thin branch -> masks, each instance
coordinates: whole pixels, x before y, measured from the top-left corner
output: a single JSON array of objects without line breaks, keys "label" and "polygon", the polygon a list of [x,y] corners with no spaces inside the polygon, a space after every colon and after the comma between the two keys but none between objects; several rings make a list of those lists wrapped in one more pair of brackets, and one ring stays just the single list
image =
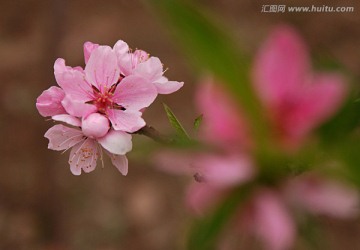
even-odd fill
[{"label": "thin branch", "polygon": [[137,131],[132,133],[133,134],[137,134],[146,136],[152,139],[157,142],[164,144],[168,144],[173,143],[173,139],[170,138],[164,135],[163,135],[154,128],[150,126],[146,125],[146,126]]}]

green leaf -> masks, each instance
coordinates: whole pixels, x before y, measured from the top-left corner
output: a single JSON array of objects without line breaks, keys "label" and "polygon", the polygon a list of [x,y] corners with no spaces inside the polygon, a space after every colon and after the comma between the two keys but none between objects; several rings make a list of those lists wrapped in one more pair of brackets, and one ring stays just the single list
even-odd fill
[{"label": "green leaf", "polygon": [[241,187],[233,191],[220,205],[213,214],[195,222],[190,232],[190,236],[188,242],[188,250],[207,250],[216,249],[218,237],[226,225],[226,224],[236,211],[241,211],[241,202],[245,200],[248,196],[252,187],[252,184]]},{"label": "green leaf", "polygon": [[197,133],[198,131],[203,119],[203,114],[199,115],[194,121],[194,128]]},{"label": "green leaf", "polygon": [[358,186],[356,187],[360,187],[360,169],[359,165],[360,161],[360,155],[359,151],[360,147],[360,140],[359,136],[353,136],[355,137],[346,138],[342,141],[337,142],[336,146],[331,153],[336,158],[343,161],[342,162],[346,164],[347,165],[345,165],[348,171],[346,178],[347,180],[352,182]]},{"label": "green leaf", "polygon": [[163,104],[165,111],[167,115],[169,121],[172,126],[176,131],[177,135],[182,139],[190,140],[190,138],[188,134],[175,115],[169,107],[165,104]]},{"label": "green leaf", "polygon": [[323,143],[327,146],[337,146],[336,142],[343,141],[345,137],[349,136],[355,129],[359,127],[360,123],[360,102],[352,100],[349,100],[335,116],[330,120],[319,128],[318,131]]}]

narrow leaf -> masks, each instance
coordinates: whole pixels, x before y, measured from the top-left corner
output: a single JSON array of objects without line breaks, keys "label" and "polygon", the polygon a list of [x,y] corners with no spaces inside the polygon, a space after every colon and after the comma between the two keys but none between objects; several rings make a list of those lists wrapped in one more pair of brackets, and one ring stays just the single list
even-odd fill
[{"label": "narrow leaf", "polygon": [[199,115],[194,121],[194,128],[197,133],[198,131],[203,119],[203,114]]},{"label": "narrow leaf", "polygon": [[175,115],[169,107],[165,104],[163,104],[165,111],[167,115],[169,121],[173,128],[176,130],[177,134],[180,138],[189,140],[190,138],[188,134]]}]

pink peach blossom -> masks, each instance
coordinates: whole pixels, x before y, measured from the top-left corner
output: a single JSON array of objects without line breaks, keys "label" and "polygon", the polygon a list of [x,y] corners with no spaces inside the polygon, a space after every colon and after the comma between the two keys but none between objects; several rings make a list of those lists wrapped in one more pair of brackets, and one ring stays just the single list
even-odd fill
[{"label": "pink peach blossom", "polygon": [[253,73],[254,86],[272,123],[274,124],[275,132],[283,143],[288,146],[298,146],[309,133],[336,112],[342,103],[346,93],[346,86],[344,80],[341,75],[334,73],[314,73],[310,67],[310,62],[307,49],[301,38],[292,28],[285,26],[281,26],[275,30],[261,48],[256,58]]},{"label": "pink peach blossom", "polygon": [[184,83],[175,81],[170,81],[164,76],[163,75],[165,71],[163,70],[163,66],[159,58],[155,57],[150,57],[150,58],[141,63],[140,62],[134,70],[132,74],[137,75],[143,77],[147,79],[152,83],[153,83],[156,88],[158,93],[161,94],[169,94],[174,92],[178,90],[182,87]]},{"label": "pink peach blossom", "polygon": [[144,62],[149,59],[149,54],[142,50],[136,50],[133,52],[128,51],[122,54],[119,52],[117,53],[118,57],[119,66],[122,74],[126,76],[133,74],[135,69],[136,69],[139,64]]},{"label": "pink peach blossom", "polygon": [[[83,172],[88,173],[92,171],[96,168],[97,160],[98,158],[102,159],[103,146],[105,153],[109,155],[114,166],[124,175],[126,175],[128,171],[128,162],[125,154],[132,149],[131,135],[121,131],[110,130],[103,136],[99,138],[92,136],[92,138],[88,137],[81,129],[69,127],[59,124],[52,127],[45,133],[45,137],[49,139],[48,149],[60,151],[71,149],[69,161],[71,172],[75,175],[80,175],[82,170]],[[69,121],[69,125],[79,124],[81,123],[80,119],[74,118],[75,119],[69,119],[69,117],[61,117],[55,117],[64,122]],[[93,126],[93,128],[87,128],[87,130],[97,130],[96,124],[90,124],[89,127]],[[79,123],[75,123],[76,119]]]},{"label": "pink peach blossom", "polygon": [[[116,42],[113,48],[113,50],[117,58],[120,75],[124,77],[132,75],[135,75],[143,77],[155,86],[159,94],[169,94],[175,92],[181,88],[184,83],[175,81],[170,81],[163,75],[165,71],[163,70],[163,66],[159,58],[155,57],[151,57],[146,51],[137,49],[132,52],[127,43],[121,40]],[[92,53],[99,45],[87,41],[84,45],[84,54],[86,63]]]},{"label": "pink peach blossom", "polygon": [[[46,132],[45,137],[49,139],[49,148],[55,150],[67,150],[72,148],[69,161],[72,172],[77,175],[81,174],[81,170],[88,172],[94,170],[98,158],[102,158],[102,148],[110,156],[113,163],[125,176],[127,172],[127,159],[124,155],[131,150],[131,133],[135,132],[145,126],[145,122],[142,117],[143,110],[155,100],[158,93],[156,85],[158,82],[165,83],[161,65],[161,74],[158,75],[157,69],[148,69],[154,72],[147,74],[134,74],[139,65],[149,60],[149,56],[145,51],[139,50],[132,52],[124,41],[119,40],[113,47],[104,46],[90,42],[86,42],[83,47],[84,52],[85,68],[67,66],[64,59],[56,59],[54,66],[54,74],[59,87],[52,87],[45,91],[38,97],[36,106],[42,116],[50,116],[55,121],[61,122],[73,126],[55,125]],[[168,82],[165,87],[171,93],[182,87],[182,82],[177,85],[175,90],[173,82]]]},{"label": "pink peach blossom", "polygon": [[84,70],[68,67],[63,59],[59,59],[54,63],[55,75],[58,83],[62,88],[66,95],[62,103],[67,112],[71,115],[79,117],[84,117],[92,113],[97,112],[103,114],[108,117],[111,122],[114,129],[129,132],[134,132],[145,126],[145,121],[141,118],[142,114],[140,110],[150,105],[156,97],[157,93],[155,88],[144,78],[137,76],[130,76],[123,78],[120,77],[120,73],[115,52],[109,46],[99,46],[91,51],[91,55]]},{"label": "pink peach blossom", "polygon": [[115,44],[114,49],[118,58],[118,61],[121,73],[125,76],[132,75],[137,75],[142,77],[148,80],[155,86],[159,94],[169,94],[174,92],[178,90],[182,87],[184,83],[175,81],[170,81],[163,75],[165,71],[163,70],[163,66],[159,58],[155,57],[150,57],[148,53],[142,50],[136,50],[133,52],[131,52],[127,44],[123,41],[119,41]]}]

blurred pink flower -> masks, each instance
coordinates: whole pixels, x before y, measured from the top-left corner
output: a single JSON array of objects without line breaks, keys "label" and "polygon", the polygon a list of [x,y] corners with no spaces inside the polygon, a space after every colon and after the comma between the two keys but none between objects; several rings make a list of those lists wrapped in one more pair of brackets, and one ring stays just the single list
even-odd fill
[{"label": "blurred pink flower", "polygon": [[[308,65],[307,52],[299,37],[291,28],[281,27],[273,33],[258,54],[254,68],[254,85],[267,114],[277,139],[285,146],[299,146],[305,137],[315,128],[336,112],[346,95],[346,87],[344,81],[339,75],[331,73],[313,74]],[[196,94],[196,105],[204,117],[199,133],[201,142],[216,150],[216,153],[208,152],[178,154],[178,156],[164,154],[156,160],[164,170],[174,173],[192,173],[196,182],[192,183],[188,189],[186,196],[187,205],[198,214],[202,214],[220,203],[233,188],[255,179],[257,169],[251,158],[253,144],[245,117],[238,105],[225,90],[208,78],[200,85]],[[312,178],[302,175],[285,182],[281,185],[267,187],[258,183],[250,198],[246,200],[238,212],[244,231],[256,235],[263,243],[265,249],[276,250],[287,250],[293,245],[296,235],[296,225],[292,214],[297,208],[304,212],[343,218],[352,216],[358,213],[357,208],[359,201],[357,192],[334,181],[330,181],[320,177]]]},{"label": "blurred pink flower", "polygon": [[199,132],[201,140],[218,146],[229,151],[234,151],[239,152],[239,150],[243,151],[251,146],[251,139],[247,122],[243,113],[231,96],[220,84],[216,84],[213,79],[207,78],[202,80],[198,86],[195,97],[195,102],[197,109],[203,116],[203,121]]},{"label": "blurred pink flower", "polygon": [[196,182],[190,186],[187,192],[186,202],[190,209],[199,214],[203,214],[208,210],[218,203],[218,201],[232,188],[241,185],[250,181],[255,177],[256,171],[251,161],[244,155],[226,154],[222,155],[208,154],[203,154],[192,157],[192,169]]},{"label": "blurred pink flower", "polygon": [[286,146],[297,146],[308,134],[313,129],[319,125],[335,113],[342,103],[346,93],[346,86],[344,80],[339,74],[333,73],[312,73],[310,66],[310,62],[307,49],[301,38],[292,28],[285,26],[281,26],[276,29],[261,48],[256,58],[253,73],[254,86],[273,124],[275,132]]},{"label": "blurred pink flower", "polygon": [[[103,123],[99,128],[96,123],[99,121],[104,122],[100,117],[93,118],[89,118],[98,121],[87,123],[87,128],[82,130],[78,128],[69,127],[59,124],[52,127],[45,133],[45,137],[49,139],[48,149],[60,151],[71,149],[69,161],[71,172],[75,175],[80,175],[82,170],[86,173],[93,171],[96,167],[98,157],[102,160],[102,147],[109,156],[114,166],[124,175],[126,175],[128,171],[128,162],[125,154],[132,149],[131,135],[121,131],[110,130],[104,135],[98,138],[92,135],[99,133],[97,130],[103,130]],[[81,122],[80,119],[67,115],[54,116],[56,120],[61,121],[73,126],[81,126]],[[97,115],[102,116],[99,114],[93,114],[89,116]],[[91,136],[88,136],[89,131],[91,131]]]},{"label": "blurred pink flower", "polygon": [[[202,214],[217,205],[233,188],[255,178],[256,168],[249,159],[247,163],[242,159],[248,159],[251,153],[251,140],[248,133],[246,121],[242,113],[225,90],[209,81],[199,86],[196,99],[198,108],[204,115],[200,140],[213,143],[220,151],[227,152],[221,160],[213,155],[203,155],[199,162],[198,156],[190,156],[192,169],[197,165],[204,166],[196,169],[200,169],[199,175],[194,177],[199,181],[191,184],[187,192],[186,200],[189,207],[198,214]],[[358,194],[355,190],[341,185],[334,181],[329,181],[320,177],[314,178],[299,176],[290,180],[281,188],[257,187],[257,191],[253,193],[252,197],[243,204],[243,208],[239,208],[240,226],[242,233],[251,233],[257,236],[263,243],[264,249],[279,250],[289,249],[293,245],[296,235],[296,226],[292,212],[297,208],[302,208],[302,212],[306,212],[314,214],[322,214],[339,218],[351,217],[358,213],[357,207],[359,203]],[[231,175],[235,177],[236,173],[228,170],[234,166],[239,166],[235,168],[248,179],[227,178]],[[235,152],[242,160],[234,158]],[[216,179],[207,178],[209,174]]]},{"label": "blurred pink flower", "polygon": [[288,249],[294,244],[296,232],[296,225],[294,219],[294,212],[305,213],[309,213],[315,215],[324,215],[340,219],[351,218],[359,214],[359,194],[356,190],[335,181],[329,180],[312,173],[305,174],[291,178],[283,185],[279,188],[260,188],[254,193],[252,197],[244,206],[243,211],[240,215],[240,224],[243,231],[255,234],[263,243],[266,249],[279,250],[284,250]]},{"label": "blurred pink flower", "polygon": [[294,178],[288,182],[284,189],[285,195],[290,204],[294,206],[294,208],[305,210],[315,215],[324,215],[339,218],[350,218],[358,215],[359,209],[359,194],[355,189],[342,185],[338,182],[325,179],[317,175],[308,173],[295,178]]},{"label": "blurred pink flower", "polygon": [[189,174],[193,175],[196,182],[189,186],[186,196],[186,202],[189,208],[194,212],[198,214],[204,214],[218,203],[231,188],[241,185],[250,181],[256,176],[257,170],[249,154],[249,149],[251,144],[251,140],[248,131],[247,124],[236,104],[228,93],[220,85],[216,84],[209,77],[199,84],[195,97],[197,109],[203,114],[203,120],[199,132],[200,140],[204,143],[208,144],[214,147],[215,151],[203,152],[186,152],[184,153],[167,151],[157,155],[156,162],[161,169],[171,173],[180,174]]},{"label": "blurred pink flower", "polygon": [[167,150],[157,154],[154,160],[160,169],[169,173],[178,174],[192,175],[195,181],[189,187],[185,198],[186,203],[190,210],[200,215],[205,213],[215,205],[217,204],[227,191],[236,186],[241,185],[250,181],[256,176],[256,169],[250,159],[245,155],[239,153],[237,154],[230,153],[216,154],[208,152],[199,153],[189,152],[176,152]]},{"label": "blurred pink flower", "polygon": [[293,219],[280,195],[275,191],[268,188],[259,188],[254,194],[248,203],[244,205],[243,212],[240,216],[240,224],[243,229],[244,233],[248,232],[257,236],[262,242],[264,246],[264,249],[275,250],[285,250],[291,247],[295,238],[296,229]]}]

